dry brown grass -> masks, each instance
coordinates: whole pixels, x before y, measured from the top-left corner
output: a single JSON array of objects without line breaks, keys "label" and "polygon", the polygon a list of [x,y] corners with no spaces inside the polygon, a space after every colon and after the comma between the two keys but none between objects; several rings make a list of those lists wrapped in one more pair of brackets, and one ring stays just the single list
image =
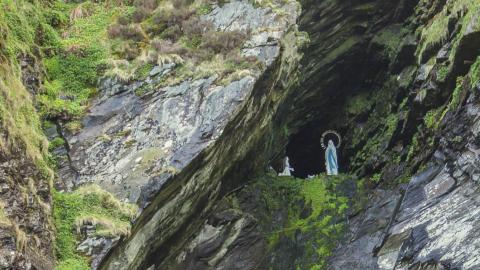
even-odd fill
[{"label": "dry brown grass", "polygon": [[94,194],[99,197],[100,197],[102,201],[102,205],[106,207],[116,209],[119,211],[132,218],[136,217],[137,213],[137,207],[131,204],[125,203],[118,200],[115,196],[99,187],[98,185],[90,184],[79,187],[75,192],[81,195]]},{"label": "dry brown grass", "polygon": [[110,219],[104,217],[90,216],[83,216],[75,219],[75,227],[77,234],[81,234],[81,229],[83,225],[92,225],[96,227],[96,231],[95,234],[101,236],[107,237],[126,236],[130,235],[130,224],[127,222],[122,222],[114,221]]}]

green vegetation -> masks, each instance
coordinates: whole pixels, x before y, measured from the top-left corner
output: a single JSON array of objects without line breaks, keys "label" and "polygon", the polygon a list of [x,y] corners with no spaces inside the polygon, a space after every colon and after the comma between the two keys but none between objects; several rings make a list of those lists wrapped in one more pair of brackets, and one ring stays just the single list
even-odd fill
[{"label": "green vegetation", "polygon": [[475,62],[471,67],[469,75],[470,77],[471,87],[473,87],[480,82],[480,57],[477,57],[476,61]]},{"label": "green vegetation", "polygon": [[101,52],[90,48],[76,52],[76,54],[70,53],[63,55],[58,55],[45,61],[45,65],[51,81],[45,83],[45,89],[44,93],[38,96],[38,100],[41,114],[46,118],[53,119],[57,117],[64,119],[68,119],[81,116],[83,113],[89,100],[96,92],[95,84],[98,77],[97,69],[103,58]]},{"label": "green vegetation", "polygon": [[357,95],[347,99],[346,104],[346,112],[352,115],[358,115],[362,113],[366,112],[370,110],[372,106],[374,101],[368,94],[369,93],[364,93]]},{"label": "green vegetation", "polygon": [[[54,4],[50,1],[2,0],[0,6],[0,152],[8,158],[21,160],[20,164],[27,166],[24,170],[28,183],[17,182],[13,183],[15,176],[11,176],[9,185],[15,187],[23,198],[16,198],[20,201],[31,197],[34,203],[33,207],[46,228],[52,225],[52,221],[49,216],[48,198],[43,195],[39,196],[35,188],[47,184],[52,188],[53,172],[50,168],[51,158],[48,152],[48,143],[42,131],[40,118],[37,113],[31,95],[22,82],[22,73],[19,61],[21,59],[38,62],[40,54],[58,46],[59,39],[53,28],[58,26],[65,22],[64,18],[56,13]],[[17,250],[24,250],[27,245],[33,245],[34,241],[42,232],[32,232],[19,225],[25,221],[9,217],[12,213],[31,210],[32,205],[27,206],[20,204],[5,204],[0,200],[0,226],[15,239]],[[36,72],[33,67],[29,66],[30,71]],[[41,173],[36,173],[35,168]],[[42,249],[48,247],[43,245]]]},{"label": "green vegetation", "polygon": [[413,160],[415,154],[419,151],[419,144],[418,131],[413,137],[409,147],[409,150],[407,155],[406,162],[412,161],[412,158]]},{"label": "green vegetation", "polygon": [[[176,64],[174,71],[164,77],[159,86],[173,85],[189,78],[197,79],[217,75],[217,83],[224,84],[249,74],[246,69],[256,72],[263,68],[255,58],[241,56],[240,47],[249,36],[239,31],[217,31],[212,23],[200,20],[200,16],[211,13],[213,1],[206,0],[194,1],[154,1],[146,0],[135,2],[133,12],[118,16],[115,23],[109,26],[107,32],[110,39],[110,58],[106,75],[119,78],[124,81],[134,80],[146,75],[148,66],[171,63]],[[150,88],[138,90],[138,94],[142,94],[150,90]]]},{"label": "green vegetation", "polygon": [[49,158],[47,142],[41,129],[41,122],[35,110],[31,96],[22,84],[20,67],[18,61],[18,55],[28,55],[35,58],[33,51],[46,50],[57,45],[58,40],[52,27],[49,23],[54,23],[58,24],[62,22],[62,18],[57,18],[54,11],[45,3],[37,1],[11,0],[5,0],[0,3],[0,32],[2,36],[0,40],[0,120],[2,133],[5,132],[9,136],[0,136],[0,151],[9,152],[19,150],[26,153],[27,157],[33,160],[45,178],[52,179],[54,174],[48,167]]},{"label": "green vegetation", "polygon": [[456,20],[462,17],[462,32],[474,14],[474,13],[478,11],[480,7],[480,0],[459,0],[455,1],[450,1],[445,5],[444,9],[433,18],[428,26],[424,28],[421,34],[421,45],[418,51],[419,55],[422,55],[426,49],[434,46],[441,45],[446,42],[449,37],[449,29],[448,25],[450,20]]},{"label": "green vegetation", "polygon": [[371,181],[375,183],[379,183],[381,179],[381,175],[382,177],[381,173],[376,173],[378,174],[374,174],[371,178]]},{"label": "green vegetation", "polygon": [[386,119],[386,129],[385,133],[389,140],[391,136],[392,136],[396,129],[397,128],[399,119],[398,120],[398,115],[394,113],[391,113]]},{"label": "green vegetation", "polygon": [[434,130],[438,129],[439,125],[441,121],[442,114],[444,110],[444,107],[440,107],[440,108],[429,110],[424,117],[424,122],[427,128]]},{"label": "green vegetation", "polygon": [[[362,164],[369,159],[376,157],[377,153],[381,152],[381,149],[387,147],[388,143],[393,135],[397,128],[399,119],[397,114],[391,113],[386,117],[382,117],[378,114],[375,118],[375,123],[378,128],[378,130],[373,137],[369,138],[366,142],[362,147],[360,151],[358,151],[353,162],[354,167],[360,164]],[[354,145],[359,144],[361,141],[353,141]],[[356,134],[362,132],[362,130],[355,130]],[[360,137],[360,135],[355,134],[354,137]]]},{"label": "green vegetation", "polygon": [[49,142],[49,150],[52,150],[56,148],[65,144],[65,140],[59,137],[57,137],[55,138]]},{"label": "green vegetation", "polygon": [[88,263],[87,259],[76,253],[76,246],[78,243],[81,225],[85,224],[90,224],[96,227],[96,235],[111,237],[122,235],[128,235],[130,228],[130,220],[134,218],[137,212],[136,207],[119,201],[111,194],[93,185],[81,187],[72,193],[66,193],[54,192],[54,220],[57,231],[56,248],[57,255],[59,262],[57,270],[74,270],[90,269]]},{"label": "green vegetation", "polygon": [[395,56],[401,43],[402,35],[402,25],[393,25],[388,27],[387,27],[380,31],[372,40],[372,42],[382,45],[384,47],[386,55],[391,59]]},{"label": "green vegetation", "polygon": [[80,4],[66,4],[56,3],[61,7],[57,13],[65,16],[69,14],[70,19],[68,27],[61,27],[63,37],[55,49],[55,54],[44,61],[47,73],[47,81],[44,86],[44,91],[38,97],[39,106],[42,117],[49,119],[75,120],[80,118],[83,114],[91,97],[96,94],[96,84],[98,79],[103,73],[106,68],[109,55],[109,49],[107,33],[107,28],[114,20],[115,16],[121,13],[128,13],[129,7],[122,5],[112,8],[110,1],[98,3],[87,1]]},{"label": "green vegetation", "polygon": [[[268,234],[269,248],[274,249],[280,238],[285,237],[294,238],[296,234],[301,233],[307,240],[304,247],[307,251],[305,258],[296,261],[296,266],[302,269],[323,269],[326,265],[326,260],[331,254],[332,250],[341,238],[348,208],[358,209],[360,204],[365,202],[360,198],[363,194],[363,181],[356,182],[357,194],[355,199],[344,196],[347,183],[352,183],[352,178],[345,175],[333,176],[320,175],[312,179],[296,179],[292,177],[278,177],[269,175],[254,183],[256,187],[262,191],[262,196],[269,212],[278,211],[288,205],[288,221],[284,224],[277,224],[273,231]],[[308,215],[304,216],[305,207],[309,208]]]},{"label": "green vegetation", "polygon": [[462,94],[465,90],[465,88],[463,84],[464,78],[465,77],[457,77],[457,82],[456,87],[453,92],[451,97],[450,102],[448,105],[448,110],[453,110],[457,109],[460,104],[461,100]]},{"label": "green vegetation", "polygon": [[441,65],[437,72],[437,80],[443,83],[448,75],[449,71],[449,66],[443,65]]}]

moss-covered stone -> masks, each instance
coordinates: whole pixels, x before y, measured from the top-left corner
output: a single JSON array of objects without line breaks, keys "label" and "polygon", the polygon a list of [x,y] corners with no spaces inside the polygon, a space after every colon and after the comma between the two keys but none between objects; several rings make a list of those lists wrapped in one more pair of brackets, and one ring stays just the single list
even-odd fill
[{"label": "moss-covered stone", "polygon": [[[298,179],[290,177],[267,175],[256,180],[251,188],[260,191],[265,204],[265,211],[270,211],[260,215],[259,219],[264,231],[269,248],[268,257],[272,258],[268,267],[272,269],[322,269],[326,268],[326,262],[336,244],[341,239],[348,211],[358,208],[358,204],[362,204],[363,186],[361,181],[355,182],[353,178],[345,175],[331,176],[322,175],[309,179]],[[286,252],[294,252],[287,247],[292,244],[292,249],[304,250],[296,257],[291,259],[290,264],[286,264],[287,259],[280,259],[284,257],[291,258]]]}]

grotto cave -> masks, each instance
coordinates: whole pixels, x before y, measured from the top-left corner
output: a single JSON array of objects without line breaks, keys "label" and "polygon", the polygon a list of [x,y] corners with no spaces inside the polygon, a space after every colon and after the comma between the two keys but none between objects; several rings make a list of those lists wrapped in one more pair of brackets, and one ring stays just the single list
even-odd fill
[{"label": "grotto cave", "polygon": [[[290,164],[294,169],[291,174],[298,178],[307,178],[310,176],[325,173],[325,150],[321,144],[322,135],[326,130],[322,128],[315,127],[316,122],[308,125],[295,134],[292,135],[286,148],[286,154],[289,158]],[[339,172],[342,172],[342,169],[345,162],[342,159],[341,155],[342,145],[337,149]],[[327,134],[324,139],[326,144],[331,139],[337,147],[338,143],[338,140],[336,136],[331,134]]]}]

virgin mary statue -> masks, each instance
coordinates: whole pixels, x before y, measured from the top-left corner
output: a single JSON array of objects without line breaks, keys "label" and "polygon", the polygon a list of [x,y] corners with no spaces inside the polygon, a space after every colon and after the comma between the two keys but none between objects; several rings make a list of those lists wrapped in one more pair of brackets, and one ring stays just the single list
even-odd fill
[{"label": "virgin mary statue", "polygon": [[325,152],[325,159],[326,165],[327,175],[338,175],[338,166],[336,148],[332,140],[328,140],[328,146]]}]

